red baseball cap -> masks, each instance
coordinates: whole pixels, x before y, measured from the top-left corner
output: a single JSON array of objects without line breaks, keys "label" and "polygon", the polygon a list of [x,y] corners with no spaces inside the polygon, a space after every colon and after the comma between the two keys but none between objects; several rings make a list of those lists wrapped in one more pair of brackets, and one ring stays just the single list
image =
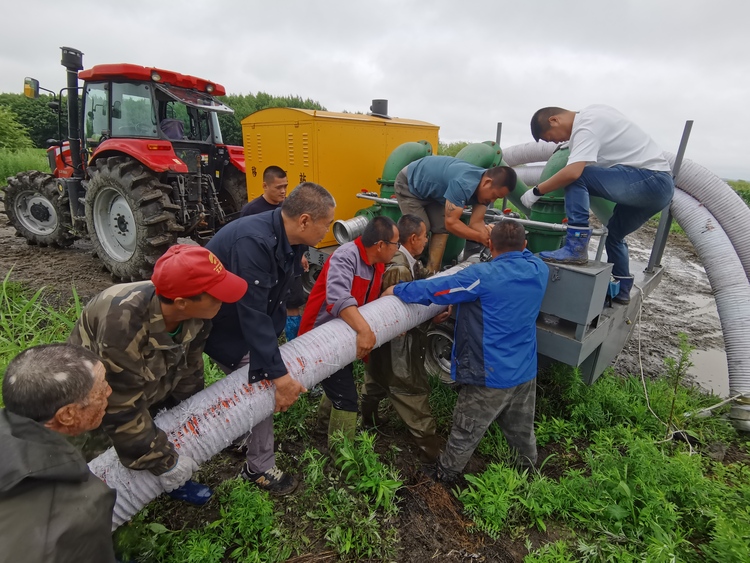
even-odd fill
[{"label": "red baseball cap", "polygon": [[245,295],[248,285],[244,279],[226,270],[217,257],[207,249],[196,245],[183,244],[170,247],[156,262],[151,280],[155,287],[157,294],[170,299],[192,297],[205,292],[223,302],[234,303]]}]

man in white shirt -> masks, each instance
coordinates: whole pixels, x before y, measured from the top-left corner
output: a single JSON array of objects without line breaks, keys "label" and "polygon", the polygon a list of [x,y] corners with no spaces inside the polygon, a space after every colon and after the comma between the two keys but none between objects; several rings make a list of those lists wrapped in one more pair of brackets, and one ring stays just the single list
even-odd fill
[{"label": "man in white shirt", "polygon": [[591,105],[577,112],[555,107],[542,108],[535,113],[530,123],[533,139],[558,143],[570,140],[570,153],[566,166],[551,177],[525,193],[520,199],[529,208],[545,194],[564,187],[568,227],[565,245],[561,250],[540,252],[541,259],[551,262],[574,264],[585,264],[588,259],[587,249],[591,231],[589,224],[589,195],[598,196],[615,203],[613,214],[607,225],[609,232],[605,244],[609,262],[613,264],[613,276],[620,281],[620,293],[613,299],[620,303],[629,303],[633,280],[629,267],[628,248],[624,239],[670,203],[675,189],[670,167],[658,146],[645,132],[614,108],[604,105]]}]

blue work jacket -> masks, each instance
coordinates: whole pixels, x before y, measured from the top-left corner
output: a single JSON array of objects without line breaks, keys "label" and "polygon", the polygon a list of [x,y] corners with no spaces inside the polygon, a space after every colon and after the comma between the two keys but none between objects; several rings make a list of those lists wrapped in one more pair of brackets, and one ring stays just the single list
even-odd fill
[{"label": "blue work jacket", "polygon": [[286,374],[287,370],[281,358],[277,338],[285,328],[286,314],[286,303],[291,285],[305,248],[301,245],[290,245],[284,227],[280,209],[237,219],[222,228],[209,242],[206,247],[216,255],[227,270],[248,281],[248,290],[244,297],[235,303],[224,303],[213,321],[212,328],[204,351],[216,361],[233,369],[245,354],[249,353],[249,379],[250,383],[263,379],[275,379]]},{"label": "blue work jacket", "polygon": [[537,370],[536,322],[548,280],[548,266],[528,250],[502,253],[491,261],[472,265],[456,274],[399,284],[394,287],[394,294],[406,303],[457,305],[456,320],[451,361],[451,376],[458,383],[497,388],[511,388],[535,378]]}]

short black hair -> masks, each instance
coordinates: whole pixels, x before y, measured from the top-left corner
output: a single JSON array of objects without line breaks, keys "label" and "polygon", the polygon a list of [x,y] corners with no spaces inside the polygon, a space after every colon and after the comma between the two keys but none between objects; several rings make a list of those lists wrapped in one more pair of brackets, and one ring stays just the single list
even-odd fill
[{"label": "short black hair", "polygon": [[272,165],[267,167],[264,171],[263,176],[263,183],[269,183],[273,180],[277,179],[286,178],[288,174],[283,169],[276,165]]},{"label": "short black hair", "polygon": [[549,130],[550,126],[549,119],[550,117],[564,113],[569,110],[558,107],[545,107],[536,111],[532,117],[530,125],[533,138],[538,142],[543,134]]},{"label": "short black hair", "polygon": [[493,247],[496,251],[506,252],[513,251],[520,251],[524,249],[526,239],[525,230],[522,224],[512,220],[504,220],[498,223],[495,223],[490,236]]},{"label": "short black hair", "polygon": [[372,247],[380,241],[390,241],[394,234],[394,230],[397,224],[389,217],[385,216],[377,216],[370,221],[365,228],[361,238],[362,243],[364,247]]},{"label": "short black hair", "polygon": [[397,227],[399,231],[399,242],[404,245],[412,235],[418,235],[421,231],[421,226],[425,224],[424,220],[417,215],[409,214],[405,214],[398,220]]},{"label": "short black hair", "polygon": [[515,170],[508,166],[496,166],[488,169],[485,173],[486,176],[492,179],[492,184],[494,188],[499,188],[506,187],[510,193],[515,189],[517,181],[517,174]]},{"label": "short black hair", "polygon": [[60,408],[69,404],[80,403],[87,398],[94,384],[94,368],[101,359],[92,352],[80,346],[66,343],[55,343],[31,347],[23,351],[13,358],[7,367],[2,384],[2,393],[6,409],[10,412],[43,423],[52,419]]}]

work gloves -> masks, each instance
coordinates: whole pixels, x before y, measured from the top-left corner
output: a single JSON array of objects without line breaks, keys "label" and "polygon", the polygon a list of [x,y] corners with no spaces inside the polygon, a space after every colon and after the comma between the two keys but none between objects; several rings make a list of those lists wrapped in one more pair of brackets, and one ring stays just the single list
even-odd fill
[{"label": "work gloves", "polygon": [[198,468],[197,462],[190,457],[185,455],[179,455],[177,462],[170,470],[158,476],[158,477],[165,491],[170,492],[180,487],[190,479],[192,475]]},{"label": "work gloves", "polygon": [[521,203],[526,207],[530,209],[542,196],[535,185],[533,188],[526,191],[521,197]]}]

